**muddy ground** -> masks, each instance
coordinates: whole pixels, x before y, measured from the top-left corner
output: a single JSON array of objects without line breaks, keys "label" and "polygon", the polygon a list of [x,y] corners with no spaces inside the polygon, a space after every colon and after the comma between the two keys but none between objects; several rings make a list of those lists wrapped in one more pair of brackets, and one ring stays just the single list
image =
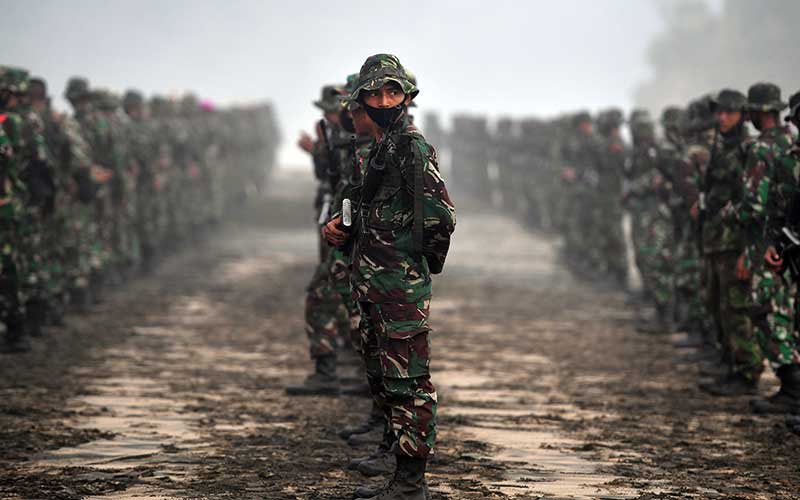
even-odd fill
[{"label": "muddy ground", "polygon": [[[335,435],[340,426],[361,419],[369,404],[364,398],[286,398],[282,387],[303,378],[310,366],[303,329],[303,292],[316,260],[315,238],[310,220],[310,180],[282,173],[273,181],[272,192],[204,243],[166,260],[155,275],[135,281],[113,293],[89,315],[69,317],[66,327],[51,329],[30,354],[0,357],[0,498],[62,499],[125,498],[345,499],[364,479],[341,466],[370,450],[354,450]],[[757,417],[747,413],[747,398],[712,399],[697,390],[697,367],[680,362],[670,337],[637,335],[632,328],[633,314],[621,293],[575,280],[558,263],[558,249],[552,237],[528,233],[512,220],[486,210],[462,210],[446,272],[436,280],[433,307],[433,378],[440,391],[440,442],[430,466],[430,482],[435,499],[532,498],[660,498],[787,499],[800,497],[800,438],[785,431],[782,417]],[[761,384],[765,394],[774,389],[774,378]]]}]

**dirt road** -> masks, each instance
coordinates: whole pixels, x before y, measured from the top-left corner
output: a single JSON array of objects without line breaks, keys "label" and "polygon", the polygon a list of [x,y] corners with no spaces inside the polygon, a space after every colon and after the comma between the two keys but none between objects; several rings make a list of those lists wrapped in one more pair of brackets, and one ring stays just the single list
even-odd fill
[{"label": "dirt road", "polygon": [[[138,280],[111,294],[91,315],[69,317],[66,327],[51,330],[30,355],[0,357],[0,498],[123,498],[345,499],[364,479],[344,470],[341,466],[368,450],[353,450],[335,435],[343,424],[358,421],[369,402],[359,398],[286,398],[282,387],[303,377],[309,368],[302,320],[304,288],[316,260],[315,237],[310,223],[310,181],[281,173],[272,183],[272,193],[208,241],[166,261],[154,276]],[[532,498],[657,498],[796,499],[800,490],[800,439],[784,430],[781,417],[756,417],[746,413],[746,399],[712,399],[696,390],[696,367],[678,363],[668,337],[639,335],[632,330],[632,315],[620,293],[576,282],[558,263],[557,247],[551,238],[529,234],[514,222],[496,213],[462,210],[446,274],[436,280],[433,307],[433,378],[440,390],[440,442],[430,467],[430,481],[435,499]],[[762,384],[765,393],[771,390],[775,380]]]}]

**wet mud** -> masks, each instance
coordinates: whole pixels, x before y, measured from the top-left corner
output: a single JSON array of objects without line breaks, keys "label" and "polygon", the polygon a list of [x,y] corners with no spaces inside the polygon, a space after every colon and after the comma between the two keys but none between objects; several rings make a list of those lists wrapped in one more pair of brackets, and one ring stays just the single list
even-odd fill
[{"label": "wet mud", "polygon": [[[302,319],[304,287],[312,272],[317,252],[310,204],[311,180],[279,173],[269,197],[256,202],[207,241],[166,260],[156,273],[108,294],[93,313],[69,317],[65,327],[51,329],[30,354],[0,358],[0,499],[148,498],[325,499],[351,498],[353,489],[367,480],[342,467],[370,449],[353,449],[335,435],[342,426],[361,420],[370,405],[364,398],[287,398],[283,386],[302,379],[310,368]],[[633,315],[620,292],[575,280],[559,263],[558,244],[551,236],[530,234],[512,220],[483,208],[462,209],[446,273],[435,281],[432,321],[433,377],[440,394],[440,441],[430,465],[429,482],[435,499],[533,498],[630,499],[792,499],[800,489],[800,438],[784,430],[782,416],[764,417],[748,414],[746,398],[712,399],[697,390],[697,367],[682,362],[669,337],[640,335],[633,330]],[[764,395],[775,389],[774,378],[761,383]]]}]

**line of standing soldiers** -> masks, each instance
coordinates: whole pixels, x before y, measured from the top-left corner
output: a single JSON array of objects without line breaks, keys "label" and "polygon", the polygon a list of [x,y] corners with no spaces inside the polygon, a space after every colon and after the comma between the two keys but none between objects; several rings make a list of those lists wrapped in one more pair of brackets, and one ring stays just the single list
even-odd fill
[{"label": "line of standing soldiers", "polygon": [[[593,116],[584,111],[549,120],[499,120],[492,135],[484,117],[456,116],[448,142],[453,160],[456,186],[486,201],[500,204],[534,228],[562,235],[564,261],[576,274],[628,291],[628,252],[640,274],[643,291],[630,294],[630,303],[638,305],[637,329],[651,333],[688,332],[688,337],[676,346],[699,348],[699,352],[686,358],[702,362],[701,375],[712,377],[699,386],[712,395],[755,394],[766,358],[781,381],[781,389],[769,398],[750,401],[756,413],[800,413],[800,355],[798,337],[796,287],[791,271],[797,241],[792,240],[791,231],[797,229],[799,203],[793,205],[800,168],[800,145],[788,122],[800,127],[800,92],[792,96],[787,106],[777,85],[757,82],[746,95],[731,89],[693,99],[685,107],[669,106],[660,114],[661,135],[647,110],[634,110],[627,119],[632,145],[622,138],[623,112],[613,108]],[[425,121],[428,136],[445,135],[434,116]],[[625,213],[630,219],[630,245],[626,244]],[[788,417],[791,426],[800,431],[799,418]],[[788,106],[790,112],[783,123],[780,115]],[[758,133],[750,136],[747,121]]]},{"label": "line of standing soldiers", "polygon": [[101,300],[105,291],[121,285],[136,272],[150,272],[158,259],[201,236],[229,210],[243,202],[250,185],[261,189],[274,162],[277,131],[269,105],[215,111],[212,104],[187,94],[180,102],[155,95],[148,104],[140,92],[131,89],[121,98],[107,90],[90,88],[86,78],[70,78],[64,95],[74,110],[69,116],[51,109],[45,81],[19,68],[0,66],[0,236],[2,240],[2,263],[0,269],[0,321],[3,327],[2,352],[22,352],[31,349],[30,337],[42,335],[44,325],[61,325],[66,309],[82,312]]}]

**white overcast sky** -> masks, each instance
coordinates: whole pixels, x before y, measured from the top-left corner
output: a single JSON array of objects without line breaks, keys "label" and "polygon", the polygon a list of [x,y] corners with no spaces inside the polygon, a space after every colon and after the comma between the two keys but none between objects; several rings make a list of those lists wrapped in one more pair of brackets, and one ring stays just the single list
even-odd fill
[{"label": "white overcast sky", "polygon": [[[293,144],[300,129],[310,129],[318,114],[310,102],[318,97],[320,85],[343,80],[348,73],[356,72],[368,54],[392,52],[417,75],[421,92],[417,100],[421,111],[437,110],[446,118],[458,110],[496,115],[551,115],[560,111],[582,107],[596,109],[612,105],[630,108],[633,87],[649,75],[645,56],[648,43],[661,28],[658,0],[631,0],[425,1],[403,2],[346,0],[311,1],[225,0],[0,0],[3,11],[1,35],[2,63],[23,66],[48,80],[53,94],[60,96],[68,76],[79,74],[89,77],[91,84],[121,90],[134,86],[148,93],[192,90],[221,104],[269,99],[275,104],[284,136],[281,160],[285,165],[307,162]],[[710,0],[716,7],[721,0]]]}]

